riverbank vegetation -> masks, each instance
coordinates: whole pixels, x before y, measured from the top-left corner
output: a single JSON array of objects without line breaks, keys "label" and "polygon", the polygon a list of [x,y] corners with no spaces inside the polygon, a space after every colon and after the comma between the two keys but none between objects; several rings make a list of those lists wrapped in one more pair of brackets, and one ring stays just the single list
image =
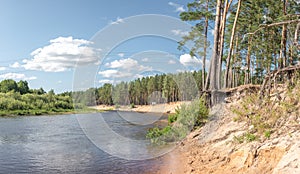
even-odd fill
[{"label": "riverbank vegetation", "polygon": [[[231,107],[232,112],[235,114],[234,121],[241,122],[246,122],[249,129],[247,133],[235,138],[241,143],[245,138],[249,140],[262,140],[270,138],[271,134],[275,132],[280,128],[287,124],[294,126],[298,126],[299,122],[297,121],[299,113],[300,104],[299,103],[300,97],[299,90],[300,92],[299,74],[294,83],[287,83],[276,88],[271,88],[272,95],[269,96],[262,99],[261,100],[258,92],[251,93],[244,97],[236,104]],[[249,139],[249,134],[256,138]]]},{"label": "riverbank vegetation", "polygon": [[[15,115],[39,115],[61,113],[67,113],[74,112],[74,107],[71,95],[59,94],[55,94],[53,90],[50,90],[48,93],[43,90],[43,88],[35,89],[30,89],[27,81],[21,81],[17,82],[11,79],[7,79],[0,82],[0,116]],[[79,111],[84,111],[82,110],[88,111],[89,109],[83,105],[76,105],[75,108]]]},{"label": "riverbank vegetation", "polygon": [[181,140],[187,136],[192,130],[203,125],[207,121],[208,117],[209,111],[206,104],[204,99],[202,97],[201,99],[197,99],[187,105],[183,104],[180,109],[177,109],[175,114],[170,114],[168,118],[168,126],[167,126],[163,128],[154,127],[154,128],[148,130],[148,132],[146,136],[152,143],[157,144],[162,144],[176,142]]}]

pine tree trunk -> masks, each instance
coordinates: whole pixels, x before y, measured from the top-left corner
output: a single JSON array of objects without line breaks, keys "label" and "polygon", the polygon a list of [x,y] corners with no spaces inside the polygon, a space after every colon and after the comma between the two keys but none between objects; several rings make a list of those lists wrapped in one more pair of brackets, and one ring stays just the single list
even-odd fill
[{"label": "pine tree trunk", "polygon": [[251,50],[252,44],[251,46],[252,42],[252,36],[253,38],[252,34],[250,37],[249,35],[248,47],[246,61],[246,67],[247,65],[245,76],[244,84],[249,84],[250,74],[250,62]]},{"label": "pine tree trunk", "polygon": [[206,77],[205,86],[204,91],[207,91],[210,85],[210,80],[212,65],[212,61],[210,60],[209,70],[208,71],[208,75]]},{"label": "pine tree trunk", "polygon": [[299,22],[296,27],[295,31],[294,40],[294,44],[297,45],[298,45],[298,33],[300,29],[300,22]]},{"label": "pine tree trunk", "polygon": [[242,0],[239,0],[237,9],[235,19],[233,24],[231,36],[229,49],[228,54],[226,61],[226,67],[224,79],[224,88],[227,88],[228,86],[228,75],[230,67],[230,62],[233,48],[233,44],[236,28],[236,26],[238,18],[241,5]]},{"label": "pine tree trunk", "polygon": [[[233,62],[236,62],[237,60],[237,53],[239,53],[238,46],[239,43],[238,40],[239,39],[237,35],[235,41],[236,41],[235,46],[235,53],[233,57]],[[234,69],[232,71],[232,78],[233,76],[232,81],[232,87],[236,87],[237,85],[236,80],[237,76],[236,67],[234,67]]]},{"label": "pine tree trunk", "polygon": [[213,54],[211,60],[211,64],[210,83],[210,88],[212,92],[211,97],[211,101],[212,105],[215,105],[217,103],[218,99],[216,93],[217,90],[219,90],[218,85],[218,80],[217,76],[220,76],[216,73],[219,73],[218,67],[219,68],[218,64],[219,52],[219,43],[220,35],[219,31],[220,27],[220,21],[221,5],[222,1],[221,0],[217,0],[216,16],[215,20],[214,33],[214,47]]},{"label": "pine tree trunk", "polygon": [[[204,55],[202,59],[202,90],[206,90],[206,81],[205,76],[206,70],[205,72],[206,67],[204,66],[206,66],[206,62],[207,48],[207,42],[208,26],[208,18],[206,15],[205,20],[205,25],[204,38],[205,36],[204,40],[205,38],[204,43]],[[207,0],[206,3],[206,12],[208,12],[209,8],[208,10],[209,0]]]},{"label": "pine tree trunk", "polygon": [[[282,68],[286,67],[286,44],[287,32],[287,28],[286,24],[283,24],[282,28],[281,45],[279,60],[280,60],[280,66],[278,67]],[[283,10],[284,16],[286,15],[286,11],[287,3],[288,0],[283,0]]]},{"label": "pine tree trunk", "polygon": [[225,0],[225,2],[223,10],[223,12],[222,16],[220,11],[220,15],[221,25],[219,30],[220,32],[219,43],[219,47],[218,52],[219,50],[218,66],[218,70],[219,72],[217,73],[218,89],[222,88],[221,87],[221,83],[222,69],[222,60],[223,54],[224,40],[226,24],[226,18],[228,11],[229,8],[232,2],[232,0],[228,3],[228,0]]},{"label": "pine tree trunk", "polygon": [[287,32],[287,28],[286,30],[287,26],[285,25],[283,25],[282,28],[281,44],[280,54],[279,58],[280,66],[278,67],[282,68],[286,67],[286,44]]}]

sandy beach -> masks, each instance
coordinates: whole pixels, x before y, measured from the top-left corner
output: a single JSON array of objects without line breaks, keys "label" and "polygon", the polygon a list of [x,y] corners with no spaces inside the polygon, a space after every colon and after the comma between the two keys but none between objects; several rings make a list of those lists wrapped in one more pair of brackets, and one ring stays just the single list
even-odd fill
[{"label": "sandy beach", "polygon": [[119,108],[115,108],[115,106],[99,105],[91,107],[91,108],[101,110],[113,110],[128,111],[143,112],[162,113],[175,113],[175,110],[181,106],[183,104],[188,104],[191,102],[189,101],[182,101],[178,102],[172,102],[163,104],[147,105],[135,105],[133,109],[129,106],[120,106]]}]

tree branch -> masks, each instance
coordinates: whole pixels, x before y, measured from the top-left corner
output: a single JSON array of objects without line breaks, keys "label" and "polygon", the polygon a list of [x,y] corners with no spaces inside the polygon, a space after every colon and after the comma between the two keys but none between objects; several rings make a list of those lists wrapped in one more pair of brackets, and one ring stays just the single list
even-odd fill
[{"label": "tree branch", "polygon": [[295,23],[300,23],[300,19],[295,19],[297,20],[292,20],[279,22],[270,24],[263,24],[259,25],[262,26],[253,32],[251,33],[246,33],[246,35],[254,35],[261,30],[265,28],[276,26],[281,25]]}]

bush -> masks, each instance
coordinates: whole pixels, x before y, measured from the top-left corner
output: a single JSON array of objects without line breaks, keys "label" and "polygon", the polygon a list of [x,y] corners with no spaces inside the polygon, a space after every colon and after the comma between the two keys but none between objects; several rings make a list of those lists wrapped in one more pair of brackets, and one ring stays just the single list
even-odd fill
[{"label": "bush", "polygon": [[135,108],[135,107],[134,103],[131,103],[130,106],[131,109]]},{"label": "bush", "polygon": [[179,114],[174,113],[173,114],[169,114],[168,117],[168,123],[170,124],[174,123],[177,119],[177,115]]},{"label": "bush", "polygon": [[[168,120],[169,124],[170,123],[167,127],[161,129],[156,127],[152,129],[149,130],[146,137],[151,140],[152,143],[159,144],[163,144],[176,141],[181,140],[186,137],[189,132],[193,129],[198,126],[202,126],[205,122],[208,117],[209,111],[205,103],[204,99],[201,98],[200,100],[196,100],[191,103],[192,104],[187,105],[183,104],[179,110],[178,108],[175,114],[173,114],[169,115]],[[170,124],[173,123],[172,126]]]},{"label": "bush", "polygon": [[[29,93],[21,95],[19,92],[9,92],[7,93],[0,93],[0,107],[2,111],[0,114],[3,115],[40,115],[46,113],[67,111],[74,108],[73,105],[72,98],[69,96],[63,96],[44,94],[29,94]],[[81,106],[79,107],[84,107],[85,109],[85,106]]]},{"label": "bush", "polygon": [[249,132],[244,133],[243,135],[239,136],[234,136],[233,140],[234,139],[237,143],[243,143],[244,141],[251,142],[256,140],[257,138],[257,136],[256,135]]},{"label": "bush", "polygon": [[[247,136],[251,142],[253,139],[264,138],[270,138],[272,132],[269,130],[275,130],[281,126],[283,121],[292,113],[298,114],[297,113],[299,109],[300,89],[300,84],[298,80],[295,84],[288,86],[288,90],[285,90],[284,97],[277,96],[267,96],[261,99],[259,97],[259,93],[253,93],[244,97],[238,105],[232,106],[231,111],[235,114],[234,121],[243,121],[248,123],[248,126],[253,125],[253,130],[250,132],[256,134],[257,138]],[[281,92],[275,89],[272,89],[272,92],[274,93]]]},{"label": "bush", "polygon": [[264,132],[264,136],[269,139],[271,135],[271,131],[269,130],[268,130]]},{"label": "bush", "polygon": [[245,137],[246,141],[251,142],[257,139],[256,135],[255,135],[251,133],[246,133]]}]

